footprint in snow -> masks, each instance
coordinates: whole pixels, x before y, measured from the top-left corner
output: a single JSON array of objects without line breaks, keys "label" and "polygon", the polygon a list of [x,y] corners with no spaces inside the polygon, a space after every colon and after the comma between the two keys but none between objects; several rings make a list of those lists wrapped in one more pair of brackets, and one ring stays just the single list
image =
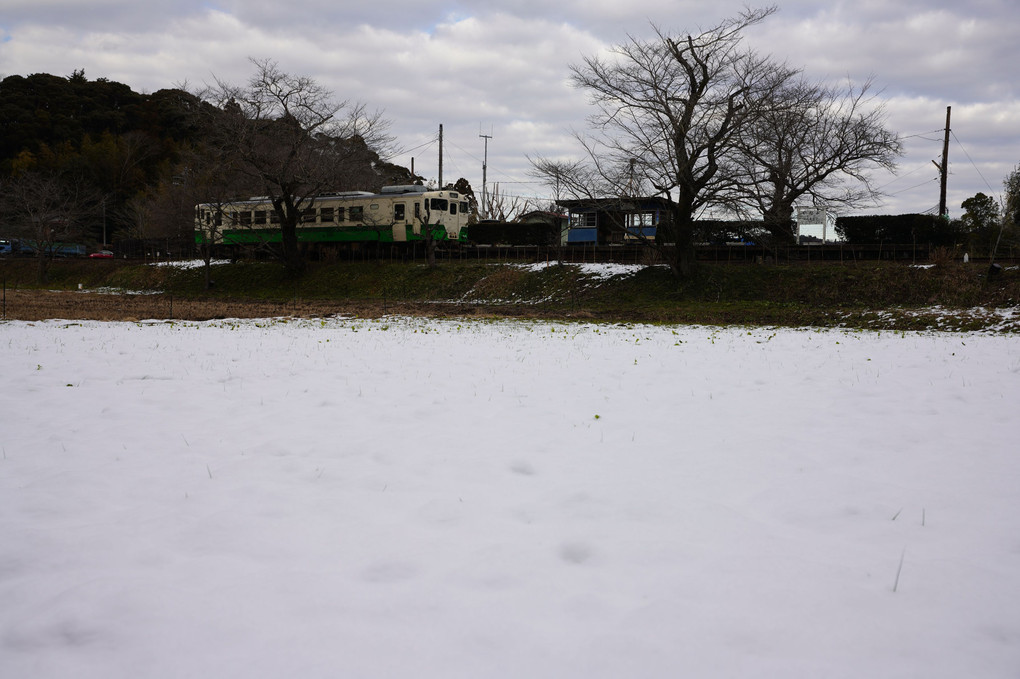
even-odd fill
[{"label": "footprint in snow", "polygon": [[592,547],[586,543],[573,541],[574,542],[566,542],[561,545],[559,549],[559,555],[562,560],[568,563],[579,565],[587,562],[594,557],[594,551]]}]

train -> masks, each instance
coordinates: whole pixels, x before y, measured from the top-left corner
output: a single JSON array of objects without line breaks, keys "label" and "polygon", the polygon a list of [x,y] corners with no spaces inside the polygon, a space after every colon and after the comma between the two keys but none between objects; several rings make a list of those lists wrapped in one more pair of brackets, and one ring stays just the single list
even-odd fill
[{"label": "train", "polygon": [[[380,192],[351,191],[318,195],[303,207],[297,231],[298,242],[303,244],[396,243],[422,242],[432,238],[434,242],[466,242],[468,224],[471,213],[468,196],[454,190],[434,190],[418,185],[384,186]],[[198,245],[244,246],[280,243],[282,238],[277,215],[268,197],[254,197],[249,199],[224,203],[202,203],[195,207],[195,238]]]}]

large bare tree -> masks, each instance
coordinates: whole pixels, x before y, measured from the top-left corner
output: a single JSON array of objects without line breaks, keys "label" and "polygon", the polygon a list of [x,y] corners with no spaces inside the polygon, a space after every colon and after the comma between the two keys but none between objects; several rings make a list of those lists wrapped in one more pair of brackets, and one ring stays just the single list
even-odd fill
[{"label": "large bare tree", "polygon": [[[199,240],[197,252],[204,262],[206,290],[212,286],[211,271],[214,249],[228,223],[232,203],[250,187],[250,179],[238,170],[238,154],[214,146],[198,148],[186,148],[181,153],[180,163],[161,177],[159,182],[139,201],[139,209],[147,218],[139,237],[194,238],[197,229],[201,229],[203,237]],[[203,222],[198,226],[196,210],[198,204],[203,204]]]},{"label": "large bare tree", "polygon": [[859,86],[850,83],[844,88],[816,84],[802,78],[789,82],[774,92],[742,131],[739,157],[747,177],[741,186],[747,206],[762,216],[767,238],[776,244],[793,242],[794,235],[790,227],[796,203],[821,208],[863,207],[874,204],[880,195],[870,181],[869,172],[877,169],[893,171],[902,150],[899,136],[885,128],[885,111],[870,93],[871,81]]},{"label": "large bare tree", "polygon": [[761,104],[794,75],[794,71],[742,46],[742,34],[747,28],[760,23],[776,11],[775,7],[747,10],[697,34],[671,34],[656,26],[654,40],[632,39],[614,48],[609,57],[590,56],[571,68],[573,85],[588,92],[596,111],[589,119],[590,134],[577,136],[587,156],[582,163],[562,163],[533,159],[533,170],[557,186],[567,198],[582,199],[598,193],[607,198],[650,192],[670,200],[670,215],[659,225],[656,242],[677,276],[687,275],[692,267],[696,216],[707,207],[733,207],[734,189],[739,179],[739,164],[734,157],[743,130],[760,114]]},{"label": "large bare tree", "polygon": [[40,284],[48,283],[49,263],[59,252],[59,246],[81,240],[85,232],[84,224],[87,218],[96,214],[98,202],[96,194],[80,177],[66,171],[62,172],[43,170],[22,170],[0,182],[0,218],[8,230],[33,252],[38,264],[38,280]]},{"label": "large bare tree", "polygon": [[365,104],[335,99],[332,93],[312,78],[284,73],[273,60],[253,60],[256,71],[245,86],[235,86],[220,80],[202,92],[202,97],[219,109],[213,128],[212,143],[233,157],[233,164],[250,183],[252,190],[269,198],[278,217],[281,240],[281,258],[291,269],[298,270],[304,265],[298,245],[298,227],[303,212],[320,193],[363,187],[372,162],[392,142],[387,133],[388,123],[379,112],[370,111]]}]

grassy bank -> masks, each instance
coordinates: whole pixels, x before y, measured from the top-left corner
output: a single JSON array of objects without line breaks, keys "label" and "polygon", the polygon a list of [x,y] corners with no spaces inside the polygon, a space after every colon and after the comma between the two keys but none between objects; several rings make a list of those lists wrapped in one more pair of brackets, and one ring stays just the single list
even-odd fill
[{"label": "grassy bank", "polygon": [[[480,308],[489,314],[592,318],[635,321],[783,325],[847,325],[856,327],[975,329],[992,326],[1001,315],[992,311],[1020,306],[1020,271],[1009,267],[990,277],[987,265],[952,264],[927,269],[897,264],[822,265],[809,266],[701,265],[692,278],[677,282],[664,267],[618,269],[616,275],[606,275],[606,270],[581,266],[538,266],[448,262],[431,269],[423,265],[380,262],[312,264],[299,276],[289,275],[278,263],[217,264],[211,269],[212,287],[206,290],[204,269],[133,264],[119,261],[71,260],[52,263],[47,289],[115,289],[162,292],[175,298],[278,302],[293,300],[320,300],[340,303],[425,304]],[[12,260],[0,263],[7,288],[38,288],[35,262]]]}]

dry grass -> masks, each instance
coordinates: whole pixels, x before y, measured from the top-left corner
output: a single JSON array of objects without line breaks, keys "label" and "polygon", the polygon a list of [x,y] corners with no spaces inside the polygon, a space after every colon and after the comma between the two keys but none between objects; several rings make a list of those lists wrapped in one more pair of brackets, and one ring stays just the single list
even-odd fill
[{"label": "dry grass", "polygon": [[[450,263],[431,269],[415,265],[370,263],[316,266],[299,278],[287,278],[271,265],[243,264],[216,268],[217,284],[211,292],[203,290],[202,271],[186,270],[172,274],[144,266],[90,267],[77,263],[54,267],[55,290],[36,290],[25,277],[33,273],[16,262],[4,264],[6,299],[4,318],[14,320],[68,319],[123,320],[201,320],[237,318],[411,315],[580,319],[615,321],[794,326],[843,326],[882,329],[944,329],[973,330],[1004,326],[994,310],[1015,308],[1020,301],[1020,273],[1012,266],[989,278],[987,266],[946,262],[928,269],[898,265],[788,267],[764,266],[701,266],[694,277],[678,283],[664,267],[650,267],[628,276],[596,281],[573,267],[546,267],[534,272],[523,267]],[[99,294],[99,289],[143,290],[163,287],[157,294]],[[1008,332],[1020,331],[1020,320],[1009,323]],[[158,286],[148,278],[159,274]],[[85,292],[75,289],[84,280]]]},{"label": "dry grass", "polygon": [[204,320],[219,318],[246,318],[288,316],[316,316],[337,314],[338,304],[325,302],[278,303],[270,302],[186,299],[172,298],[167,295],[120,295],[83,292],[28,290],[8,290],[6,294],[5,318],[11,320],[67,319],[71,320],[134,321],[153,319]]},{"label": "dry grass", "polygon": [[342,315],[364,318],[373,318],[388,315],[408,315],[442,317],[472,316],[483,317],[561,318],[572,315],[533,307],[522,308],[510,305],[497,305],[421,302],[306,300],[275,301],[172,298],[168,295],[101,294],[89,292],[27,290],[7,290],[3,319],[9,320],[37,321],[51,319],[111,321],[176,320],[198,321],[228,318],[320,318]]}]

